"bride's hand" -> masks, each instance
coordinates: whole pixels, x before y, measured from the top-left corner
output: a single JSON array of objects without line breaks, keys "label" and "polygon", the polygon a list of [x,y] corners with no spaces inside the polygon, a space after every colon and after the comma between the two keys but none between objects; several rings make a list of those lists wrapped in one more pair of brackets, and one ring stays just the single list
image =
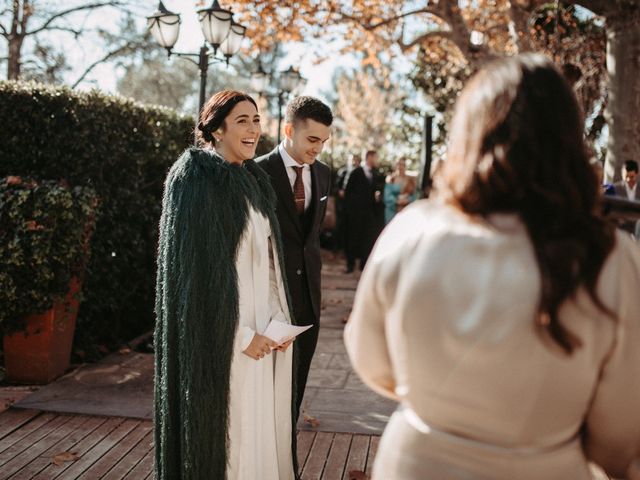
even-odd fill
[{"label": "bride's hand", "polygon": [[258,360],[271,353],[272,346],[274,349],[278,346],[275,342],[267,337],[256,333],[248,347],[243,351],[244,354],[256,360]]},{"label": "bride's hand", "polygon": [[275,348],[277,351],[284,352],[287,350],[289,346],[293,343],[294,339],[293,338],[281,344]]}]

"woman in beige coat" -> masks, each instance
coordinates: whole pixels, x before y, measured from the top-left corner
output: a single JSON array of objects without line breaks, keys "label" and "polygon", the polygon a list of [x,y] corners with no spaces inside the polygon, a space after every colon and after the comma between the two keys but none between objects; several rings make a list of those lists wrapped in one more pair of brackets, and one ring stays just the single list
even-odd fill
[{"label": "woman in beige coat", "polygon": [[640,451],[640,250],[626,235],[615,232],[598,214],[599,187],[584,148],[580,110],[569,86],[548,59],[530,54],[497,61],[486,67],[469,83],[459,100],[452,127],[448,158],[436,180],[436,199],[417,202],[398,215],[381,236],[363,274],[345,336],[348,353],[357,372],[372,389],[399,402],[380,443],[373,475],[374,480],[457,479],[579,480],[592,478],[587,462],[595,462],[611,475],[624,478]]}]

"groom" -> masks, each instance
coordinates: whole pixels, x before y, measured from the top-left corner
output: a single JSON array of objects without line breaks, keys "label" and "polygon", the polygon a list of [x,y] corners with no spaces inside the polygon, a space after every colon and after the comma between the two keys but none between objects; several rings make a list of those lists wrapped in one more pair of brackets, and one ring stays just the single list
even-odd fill
[{"label": "groom", "polygon": [[297,410],[299,415],[309,370],[318,339],[321,296],[321,260],[319,236],[326,209],[330,186],[330,168],[316,159],[330,135],[333,116],[330,108],[318,99],[307,96],[299,96],[287,105],[284,129],[285,139],[272,152],[257,159],[258,165],[268,173],[277,196],[277,215],[281,230],[284,249],[284,259],[287,281],[291,296],[294,317],[297,325],[313,325],[313,327],[299,336],[293,344],[297,352],[296,394]]}]

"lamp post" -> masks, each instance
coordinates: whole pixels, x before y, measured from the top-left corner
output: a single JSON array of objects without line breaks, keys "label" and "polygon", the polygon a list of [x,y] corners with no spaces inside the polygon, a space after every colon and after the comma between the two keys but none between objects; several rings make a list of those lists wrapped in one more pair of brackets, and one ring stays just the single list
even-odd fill
[{"label": "lamp post", "polygon": [[[168,51],[168,56],[174,55],[188,60],[198,66],[200,72],[199,113],[204,106],[208,68],[210,64],[218,62],[228,64],[231,57],[239,51],[246,32],[246,28],[233,21],[231,10],[223,9],[217,0],[214,0],[209,8],[202,8],[197,11],[200,26],[205,39],[199,53],[179,52],[172,51],[178,38],[180,25],[180,15],[169,11],[160,0],[157,12],[147,18],[147,25],[156,42]],[[218,57],[218,52],[222,55]]]},{"label": "lamp post", "polygon": [[277,98],[278,104],[278,119],[277,142],[279,145],[281,138],[282,108],[284,104],[285,98],[303,84],[305,80],[292,65],[287,70],[280,72],[276,80],[277,89],[277,93],[269,93],[268,89],[272,75],[264,71],[260,64],[258,70],[251,76],[252,88],[261,96],[269,98]]}]

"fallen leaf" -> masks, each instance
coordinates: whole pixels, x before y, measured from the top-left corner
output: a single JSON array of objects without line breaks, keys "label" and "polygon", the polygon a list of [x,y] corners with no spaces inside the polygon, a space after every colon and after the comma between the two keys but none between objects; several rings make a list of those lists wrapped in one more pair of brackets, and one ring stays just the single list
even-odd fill
[{"label": "fallen leaf", "polygon": [[30,221],[25,221],[24,225],[27,230],[30,231],[34,231],[38,229],[38,227],[37,223],[33,220],[28,220]]},{"label": "fallen leaf", "polygon": [[349,480],[368,480],[369,476],[364,472],[357,470],[352,470],[348,472],[348,474]]},{"label": "fallen leaf", "polygon": [[124,355],[128,354],[132,352],[131,348],[125,346],[121,348],[120,348],[118,352],[120,355]]},{"label": "fallen leaf", "polygon": [[22,180],[20,176],[13,176],[11,175],[6,177],[6,181],[7,185],[18,185],[22,183]]},{"label": "fallen leaf", "polygon": [[56,466],[60,466],[65,462],[72,462],[77,460],[81,457],[77,453],[68,451],[67,451],[56,454],[52,457],[52,461]]},{"label": "fallen leaf", "polygon": [[310,424],[309,425],[313,428],[317,428],[320,424],[320,422],[314,417],[303,412],[303,417],[304,423]]}]

